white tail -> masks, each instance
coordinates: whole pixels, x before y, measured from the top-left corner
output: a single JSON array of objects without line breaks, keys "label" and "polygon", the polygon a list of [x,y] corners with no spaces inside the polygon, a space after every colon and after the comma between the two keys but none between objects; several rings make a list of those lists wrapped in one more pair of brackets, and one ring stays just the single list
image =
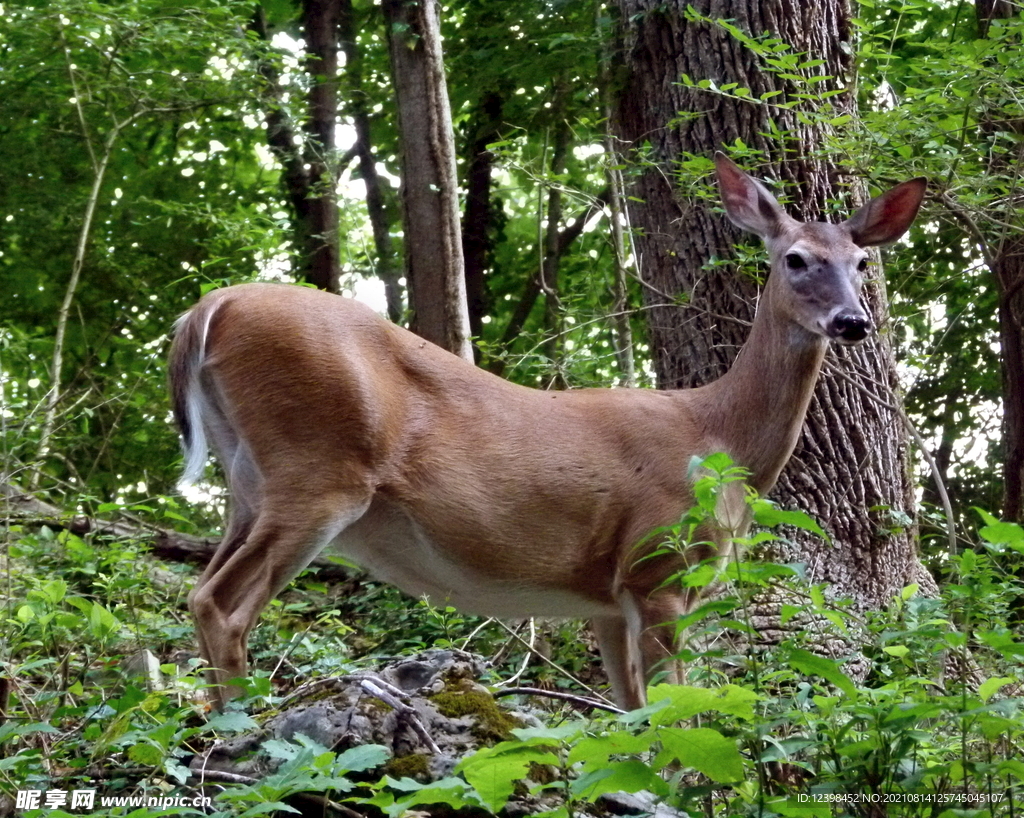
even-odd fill
[{"label": "white tail", "polygon": [[[729,373],[707,387],[676,391],[609,389],[545,392],[510,384],[387,322],[359,303],[310,289],[277,285],[243,285],[212,292],[180,320],[171,354],[170,381],[187,457],[186,477],[196,477],[209,440],[223,466],[233,501],[223,542],[190,597],[201,650],[218,685],[245,674],[247,635],[266,604],[325,547],[335,550],[412,595],[427,595],[473,613],[506,617],[563,616],[591,618],[616,699],[624,708],[642,705],[649,673],[675,650],[674,621],[693,601],[664,579],[684,566],[682,556],[645,560],[637,546],[652,529],[673,524],[693,502],[686,469],[692,456],[724,451],[750,472],[749,484],[762,494],[771,487],[793,450],[829,339],[850,345],[866,338],[872,323],[858,300],[869,245],[893,242],[911,225],[924,194],[925,180],[907,181],[864,206],[845,224],[800,223],[787,215],[765,189],[720,154],[715,166],[729,219],[765,239],[772,267],[748,340]],[[688,563],[715,555],[710,545],[686,556]],[[214,687],[217,705],[234,691]]]}]

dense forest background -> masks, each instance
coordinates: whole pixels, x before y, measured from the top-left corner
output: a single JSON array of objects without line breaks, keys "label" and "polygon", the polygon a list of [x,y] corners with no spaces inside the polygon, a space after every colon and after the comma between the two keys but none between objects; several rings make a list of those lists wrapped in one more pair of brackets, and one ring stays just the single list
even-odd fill
[{"label": "dense forest background", "polygon": [[[862,359],[833,358],[828,365],[880,385],[829,403],[860,425],[865,402],[893,407],[879,416],[868,446],[887,453],[878,471],[854,457],[819,481],[818,492],[784,480],[777,500],[789,508],[805,508],[853,554],[836,564],[876,566],[857,557],[883,540],[903,560],[875,585],[862,578],[844,586],[795,534],[772,554],[779,562],[808,563],[811,581],[839,583],[860,614],[880,612],[909,583],[937,600],[940,592],[964,588],[964,559],[977,582],[959,600],[985,600],[989,639],[964,664],[982,677],[1004,678],[984,664],[984,649],[1005,659],[1024,655],[1008,633],[1021,620],[1015,595],[1023,567],[997,561],[1022,545],[1019,529],[995,522],[1024,523],[1024,68],[1020,8],[1001,1],[866,0],[786,13],[785,4],[457,0],[440,8],[454,166],[439,166],[435,188],[447,191],[463,276],[454,283],[437,278],[460,268],[428,243],[439,229],[417,227],[403,198],[417,126],[445,109],[417,109],[403,84],[433,67],[404,59],[431,40],[418,13],[433,4],[362,0],[212,1],[180,6],[158,0],[0,4],[0,449],[6,501],[2,711],[22,714],[0,726],[4,788],[13,793],[24,781],[59,781],[54,747],[25,727],[53,722],[80,759],[131,751],[94,712],[110,680],[98,672],[96,661],[127,652],[123,642],[144,644],[165,660],[190,642],[183,603],[192,569],[150,566],[144,531],[216,538],[225,499],[213,465],[204,487],[186,500],[175,489],[181,462],[165,394],[167,341],[174,320],[204,292],[251,279],[305,282],[365,300],[397,322],[430,336],[427,299],[465,289],[466,324],[477,364],[516,382],[540,388],[693,386],[715,376],[733,358],[767,266],[750,240],[719,226],[711,154],[722,148],[798,213],[817,219],[846,213],[869,196],[915,175],[930,179],[923,216],[875,268],[872,307],[881,321],[877,350]],[[292,637],[302,673],[338,671],[356,656],[447,644],[477,626],[367,582],[348,578],[276,607],[262,636],[255,636],[256,665]],[[564,662],[582,673],[590,664],[578,629],[550,625],[543,638]],[[131,764],[180,772],[184,738],[164,742],[159,760],[138,749]],[[892,496],[861,499],[852,476],[892,484]],[[1011,744],[994,753],[1011,759],[1020,726],[988,725]],[[836,671],[804,659],[800,670],[836,682]],[[847,531],[844,502],[860,504],[866,517]],[[861,654],[908,663],[905,653],[868,647]],[[496,652],[503,637],[497,625],[476,649]],[[333,630],[330,643],[309,642],[308,629]],[[518,666],[530,653],[517,643],[505,660]],[[137,527],[96,533],[97,520]],[[926,641],[932,654],[966,647]],[[963,783],[947,760],[944,781]],[[354,614],[364,619],[358,634],[349,631]],[[868,679],[870,661],[849,676]]]}]

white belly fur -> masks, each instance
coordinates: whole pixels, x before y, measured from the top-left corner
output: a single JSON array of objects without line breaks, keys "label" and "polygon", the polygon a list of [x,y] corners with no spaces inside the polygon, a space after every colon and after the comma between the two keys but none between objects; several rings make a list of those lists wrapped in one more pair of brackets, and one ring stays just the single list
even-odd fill
[{"label": "white belly fur", "polygon": [[427,596],[434,604],[450,604],[462,611],[479,615],[509,618],[537,616],[590,618],[618,614],[617,609],[587,599],[568,590],[553,589],[517,581],[515,577],[501,578],[488,577],[451,559],[401,507],[377,497],[363,516],[345,529],[329,543],[326,550],[335,552],[356,563],[376,578],[394,585],[413,597]]}]

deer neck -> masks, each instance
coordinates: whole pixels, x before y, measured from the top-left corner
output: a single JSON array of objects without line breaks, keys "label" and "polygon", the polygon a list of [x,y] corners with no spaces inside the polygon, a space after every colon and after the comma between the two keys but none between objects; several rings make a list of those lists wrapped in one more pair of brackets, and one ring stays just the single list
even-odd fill
[{"label": "deer neck", "polygon": [[796,445],[827,347],[827,340],[783,316],[774,303],[770,285],[762,295],[750,334],[729,371],[717,381],[693,391],[713,450],[725,451],[739,465],[749,470],[748,484],[760,494],[766,493],[774,484]]}]

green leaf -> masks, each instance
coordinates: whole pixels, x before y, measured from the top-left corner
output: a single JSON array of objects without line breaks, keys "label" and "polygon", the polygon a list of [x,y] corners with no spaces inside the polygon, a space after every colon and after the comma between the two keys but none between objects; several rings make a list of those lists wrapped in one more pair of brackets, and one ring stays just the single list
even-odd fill
[{"label": "green leaf", "polygon": [[663,779],[648,765],[637,759],[614,762],[588,772],[571,782],[570,791],[575,795],[593,802],[598,796],[611,792],[625,792],[634,793],[645,790],[663,796],[669,793],[668,783]]},{"label": "green leaf", "polygon": [[702,688],[680,685],[663,684],[652,686],[648,690],[648,698],[649,704],[662,706],[651,714],[651,723],[654,727],[688,719],[700,713],[714,711],[748,720],[754,717],[754,706],[761,698],[757,693],[746,688],[730,684],[715,688]]},{"label": "green leaf", "polygon": [[521,743],[528,743],[534,746],[548,746],[569,741],[584,731],[580,723],[570,721],[558,725],[533,728],[513,728],[511,731]]},{"label": "green leaf", "polygon": [[64,599],[68,587],[66,581],[59,579],[55,579],[47,582],[42,585],[41,590],[49,602],[55,605]]},{"label": "green leaf", "polygon": [[999,763],[997,768],[1000,775],[1012,775],[1021,781],[1024,781],[1024,762],[1014,759],[1005,759]]},{"label": "green leaf", "polygon": [[760,498],[752,502],[753,516],[758,525],[771,528],[780,525],[789,525],[810,532],[821,538],[826,542],[830,542],[829,537],[811,517],[802,511],[794,510],[784,510],[777,508],[774,504],[767,500]]},{"label": "green leaf", "polygon": [[93,602],[89,617],[89,625],[90,631],[97,639],[105,639],[120,629],[120,621],[105,607],[98,602]]},{"label": "green leaf", "polygon": [[164,767],[165,772],[168,776],[176,781],[180,785],[184,785],[192,773],[189,768],[179,763],[176,759],[171,758],[166,760]]},{"label": "green leaf", "polygon": [[335,764],[335,768],[355,772],[360,772],[378,767],[385,763],[391,754],[386,747],[374,744],[366,744],[350,748],[337,757]]},{"label": "green leaf", "polygon": [[280,801],[271,801],[267,802],[258,803],[239,814],[239,818],[252,818],[255,816],[266,815],[280,811],[301,814],[299,810]]},{"label": "green leaf", "polygon": [[819,676],[843,691],[849,698],[855,700],[859,694],[852,680],[840,670],[836,662],[830,659],[818,656],[802,649],[793,648],[788,651],[787,659],[790,665],[803,674]]},{"label": "green leaf", "polygon": [[257,728],[258,724],[249,716],[243,712],[235,710],[229,710],[217,714],[208,720],[207,724],[207,728],[215,731],[228,733],[233,732],[240,732]]},{"label": "green leaf", "polygon": [[488,808],[496,813],[504,806],[514,791],[515,783],[526,776],[530,764],[559,764],[559,758],[549,751],[541,748],[504,742],[492,748],[486,748],[462,760],[456,768],[473,787]]},{"label": "green leaf", "polygon": [[739,781],[744,778],[743,761],[734,739],[727,738],[717,731],[709,728],[669,728],[659,728],[657,735],[667,753],[679,761],[681,765],[695,769],[717,782],[726,783]]},{"label": "green leaf", "polygon": [[1015,544],[1024,544],[1024,529],[1017,523],[999,521],[991,515],[976,508],[987,524],[979,530],[979,535],[988,542],[996,545]]},{"label": "green leaf", "polygon": [[132,746],[128,752],[129,759],[143,765],[156,767],[160,765],[164,758],[164,752],[157,747],[147,742],[142,742]]},{"label": "green leaf", "polygon": [[780,612],[780,624],[783,625],[787,624],[792,618],[800,613],[804,608],[796,606],[787,603],[783,603]]},{"label": "green leaf", "polygon": [[1004,686],[1013,682],[1015,679],[1008,677],[993,677],[988,679],[979,686],[978,693],[983,702],[987,702]]},{"label": "green leaf", "polygon": [[650,742],[649,738],[624,731],[616,731],[601,735],[584,737],[573,746],[566,761],[570,765],[582,762],[586,768],[602,767],[607,764],[610,756],[615,755],[625,755],[642,753],[649,748]]}]

